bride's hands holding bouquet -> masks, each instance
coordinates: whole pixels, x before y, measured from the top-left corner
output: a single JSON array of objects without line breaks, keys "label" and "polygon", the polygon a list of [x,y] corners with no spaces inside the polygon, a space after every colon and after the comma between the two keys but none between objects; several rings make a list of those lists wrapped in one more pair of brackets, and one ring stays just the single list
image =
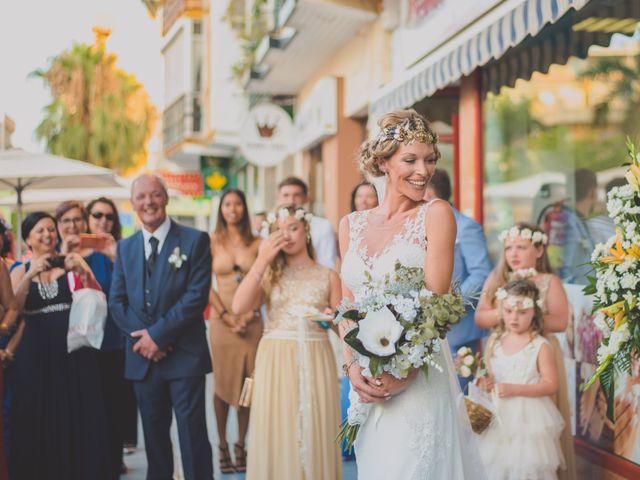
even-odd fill
[{"label": "bride's hands holding bouquet", "polygon": [[413,369],[406,378],[398,379],[388,373],[383,373],[378,377],[374,379],[370,378],[366,378],[367,383],[376,385],[382,388],[386,395],[385,400],[389,400],[393,397],[401,393],[411,385],[415,380],[419,371],[418,369]]},{"label": "bride's hands holding bouquet", "polygon": [[361,402],[366,403],[370,403],[383,402],[389,398],[389,394],[387,394],[381,384],[377,385],[373,379],[363,376],[362,373],[363,368],[356,363],[353,363],[348,370],[348,376],[353,388],[360,398]]}]

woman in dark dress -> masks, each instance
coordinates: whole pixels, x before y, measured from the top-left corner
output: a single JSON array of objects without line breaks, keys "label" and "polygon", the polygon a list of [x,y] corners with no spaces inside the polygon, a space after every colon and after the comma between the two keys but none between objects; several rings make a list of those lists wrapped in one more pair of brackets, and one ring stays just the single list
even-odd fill
[{"label": "woman in dark dress", "polygon": [[67,335],[72,297],[65,272],[74,271],[85,281],[92,277],[91,269],[78,253],[67,253],[61,269],[56,262],[55,250],[58,238],[55,219],[45,212],[33,212],[22,223],[22,234],[33,254],[31,261],[14,269],[11,275],[18,307],[24,316],[25,326],[23,336],[15,354],[13,378],[13,399],[11,409],[11,439],[10,476],[12,480],[68,480],[107,479],[106,424],[100,376],[95,349],[84,348],[67,353]]},{"label": "woman in dark dress", "polygon": [[[113,206],[105,198],[103,203],[91,202],[87,210],[80,201],[71,200],[63,202],[57,206],[55,213],[61,244],[61,253],[65,254],[73,252],[81,254],[91,270],[95,278],[108,298],[111,285],[117,238],[108,232],[95,227],[113,225],[118,215]],[[123,462],[123,434],[122,415],[126,409],[127,387],[132,388],[124,378],[124,341],[122,333],[108,314],[105,324],[103,342],[97,356],[104,397],[105,412],[107,421],[109,468],[109,479],[117,480],[122,472],[127,472]],[[84,245],[80,236],[88,231],[95,235],[90,246]],[[97,223],[95,217],[99,212],[101,217]]]},{"label": "woman in dark dress", "polygon": [[[115,408],[107,409],[109,423],[113,423],[116,428],[117,438],[112,441],[114,461],[119,461],[121,472],[125,473],[127,469],[122,459],[123,446],[128,453],[134,450],[137,444],[137,404],[132,382],[124,378],[124,345],[123,334],[109,315],[105,328],[105,334],[100,355],[105,394]],[[88,232],[99,236],[105,239],[104,246],[100,251],[109,258],[104,261],[96,261],[92,264],[89,257],[87,260],[107,296],[110,288],[113,265],[116,253],[116,244],[122,237],[122,231],[117,208],[113,201],[103,196],[92,201],[87,205],[88,221]],[[97,270],[105,272],[99,276]],[[100,278],[104,278],[104,285]]]}]

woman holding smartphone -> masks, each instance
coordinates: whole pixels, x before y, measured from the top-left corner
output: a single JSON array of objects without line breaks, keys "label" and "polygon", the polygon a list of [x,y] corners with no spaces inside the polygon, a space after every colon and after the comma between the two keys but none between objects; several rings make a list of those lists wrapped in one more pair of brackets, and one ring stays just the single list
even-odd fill
[{"label": "woman holding smartphone", "polygon": [[[108,297],[111,285],[116,241],[110,231],[87,233],[88,227],[94,220],[103,220],[98,224],[108,227],[109,219],[106,214],[110,214],[115,222],[114,211],[107,212],[92,204],[90,212],[96,215],[98,211],[105,214],[100,219],[88,214],[82,202],[72,200],[63,202],[56,208],[55,215],[61,239],[60,250],[62,254],[80,253],[92,271],[102,290]],[[109,314],[105,324],[103,342],[97,356],[100,370],[108,428],[109,473],[108,478],[118,479],[123,467],[122,455],[123,451],[123,433],[121,413],[125,408],[124,401],[127,384],[124,378],[124,342],[122,334]],[[97,223],[93,223],[95,229]]]},{"label": "woman holding smartphone", "polygon": [[24,334],[15,354],[13,378],[13,399],[11,409],[11,436],[10,477],[14,480],[27,480],[39,478],[57,480],[107,479],[107,431],[99,369],[95,350],[85,347],[68,354],[66,341],[72,297],[65,271],[75,271],[85,283],[93,279],[92,271],[81,255],[75,252],[66,253],[61,268],[55,265],[58,237],[55,218],[44,212],[34,212],[26,217],[22,224],[22,235],[33,254],[30,262],[15,268],[10,275],[18,309],[24,317]]},{"label": "woman holding smartphone", "polygon": [[[137,416],[137,403],[132,383],[124,378],[124,346],[121,333],[109,316],[105,330],[105,338],[102,349],[106,359],[112,358],[112,362],[108,362],[104,367],[106,374],[105,395],[117,405],[118,409],[113,412],[114,418],[110,418],[118,428],[118,442],[114,443],[113,450],[114,460],[120,457],[121,473],[126,473],[127,469],[122,460],[121,450],[123,446],[127,451],[132,452],[137,444],[138,421]],[[112,262],[115,258],[117,241],[122,240],[122,229],[117,208],[113,200],[105,197],[100,197],[89,202],[86,208],[88,215],[88,233],[92,235],[89,239],[93,245],[108,256]],[[109,269],[109,275],[108,282],[110,287],[111,278]],[[110,370],[109,365],[114,366]]]}]

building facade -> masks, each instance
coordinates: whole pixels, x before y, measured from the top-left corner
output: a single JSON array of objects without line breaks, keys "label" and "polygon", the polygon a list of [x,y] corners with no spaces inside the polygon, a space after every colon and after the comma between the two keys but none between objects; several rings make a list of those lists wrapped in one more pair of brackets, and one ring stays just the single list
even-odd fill
[{"label": "building facade", "polygon": [[598,398],[603,398],[598,385],[583,392],[579,386],[593,374],[599,336],[592,319],[589,299],[581,293],[588,271],[583,264],[589,261],[594,244],[616,233],[605,212],[606,191],[625,174],[625,137],[640,140],[640,125],[635,118],[640,97],[640,85],[637,80],[640,67],[640,3],[626,0],[479,0],[473,3],[460,0],[410,0],[384,3],[399,9],[399,23],[392,33],[392,80],[375,93],[370,103],[370,125],[384,111],[412,107],[451,128],[451,160],[443,162],[454,178],[455,205],[483,224],[494,261],[502,252],[497,233],[519,220],[541,225],[550,235],[548,251],[554,270],[562,277],[573,308],[572,322],[563,337],[568,379],[572,388],[576,452],[580,455],[579,476],[589,474],[593,478],[634,478],[640,476],[640,430],[636,426],[638,411],[631,422],[625,422],[627,402],[637,404],[640,394],[633,387],[640,379],[638,369],[633,367],[630,375],[621,375],[616,384],[616,423],[607,420]]}]

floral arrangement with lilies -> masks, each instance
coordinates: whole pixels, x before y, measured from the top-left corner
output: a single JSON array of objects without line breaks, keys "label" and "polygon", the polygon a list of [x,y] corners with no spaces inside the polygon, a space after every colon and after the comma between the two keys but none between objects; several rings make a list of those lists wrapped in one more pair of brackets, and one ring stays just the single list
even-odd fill
[{"label": "floral arrangement with lilies", "polygon": [[597,244],[590,260],[596,275],[583,291],[594,296],[595,325],[602,332],[602,340],[597,352],[597,368],[593,376],[582,388],[587,389],[599,378],[607,403],[607,416],[613,420],[614,382],[616,372],[630,372],[632,356],[640,355],[640,312],[638,306],[640,271],[640,160],[634,144],[628,140],[627,147],[631,165],[626,175],[627,185],[613,188],[608,194],[607,211],[616,224],[616,234],[604,244]]},{"label": "floral arrangement with lilies", "polygon": [[[375,282],[369,275],[357,302],[343,302],[338,308],[334,323],[346,322],[348,330],[343,339],[353,350],[353,360],[363,368],[363,375],[375,378],[384,371],[399,379],[406,378],[413,369],[421,369],[427,379],[430,367],[443,371],[434,355],[440,351],[440,339],[444,339],[451,326],[457,323],[465,314],[464,300],[459,292],[437,295],[428,290],[424,283],[424,272],[422,268],[406,267],[396,262],[394,272]],[[341,428],[337,441],[342,442],[346,440],[346,449],[351,450],[360,427],[368,417],[372,405],[359,402],[358,395],[352,395],[347,418]]]}]

